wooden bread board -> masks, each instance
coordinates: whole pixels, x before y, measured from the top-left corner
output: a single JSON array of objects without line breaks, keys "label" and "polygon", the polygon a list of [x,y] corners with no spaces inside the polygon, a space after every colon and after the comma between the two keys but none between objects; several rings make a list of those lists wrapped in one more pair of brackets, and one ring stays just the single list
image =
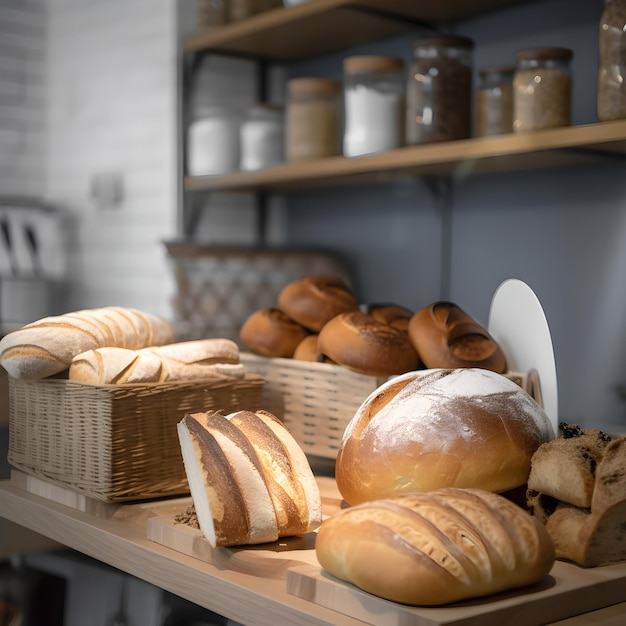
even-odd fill
[{"label": "wooden bread board", "polygon": [[287,590],[290,594],[365,622],[373,626],[503,626],[538,626],[602,608],[626,600],[626,563],[597,568],[584,569],[572,564],[556,561],[549,577],[543,583],[521,590],[507,592],[443,607],[411,607],[381,599],[333,577],[317,566],[300,566],[288,569]]},{"label": "wooden bread board", "polygon": [[[547,580],[542,584],[529,588],[447,606],[434,608],[410,607],[378,598],[331,576],[322,570],[315,555],[315,532],[304,536],[281,539],[277,543],[231,548],[212,548],[199,530],[175,521],[175,515],[170,514],[152,516],[147,521],[148,539],[184,554],[212,564],[219,568],[259,577],[284,581],[290,594],[375,626],[528,626],[537,626],[626,601],[626,563],[599,568],[585,569],[569,563],[557,562]],[[333,479],[318,477],[324,517],[332,515],[342,507],[342,500]]]}]

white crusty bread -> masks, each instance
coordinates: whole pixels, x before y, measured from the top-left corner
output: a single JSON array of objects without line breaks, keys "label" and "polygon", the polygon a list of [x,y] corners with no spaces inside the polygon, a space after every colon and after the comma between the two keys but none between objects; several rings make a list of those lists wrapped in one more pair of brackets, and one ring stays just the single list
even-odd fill
[{"label": "white crusty bread", "polygon": [[162,362],[157,356],[149,353],[143,354],[126,348],[110,347],[104,347],[80,353],[72,360],[69,370],[69,379],[76,382],[95,384],[117,384],[159,382],[162,374]]},{"label": "white crusty bread", "polygon": [[482,489],[443,488],[432,492],[407,494],[360,504],[344,510],[323,521],[316,539],[316,553],[321,566],[331,574],[377,596],[394,601],[414,605],[440,605],[529,585],[540,581],[547,576],[554,562],[555,556],[552,541],[545,527],[525,511],[504,497]]},{"label": "white crusty bread", "polygon": [[276,541],[280,536],[289,536],[315,530],[321,522],[321,497],[306,456],[283,424],[270,414],[263,412],[239,411],[225,416],[218,412],[187,414],[177,426],[184,464],[200,528],[212,546],[224,546],[254,544]]},{"label": "white crusty bread", "polygon": [[137,349],[161,343],[172,343],[175,338],[174,327],[162,318],[133,309],[126,309],[122,307],[105,307],[98,309],[87,309],[56,316],[47,317],[29,324],[7,335],[0,340],[0,363],[13,378],[25,380],[36,380],[54,375],[67,369],[75,356],[89,350],[105,347],[117,347]]},{"label": "white crusty bread", "polygon": [[155,346],[138,350],[116,347],[104,347],[86,351],[73,357],[69,370],[69,379],[77,382],[99,384],[154,383],[189,381],[219,377],[243,378],[245,374],[245,366],[239,362],[239,348],[233,341],[226,339],[207,339]]},{"label": "white crusty bread", "polygon": [[601,431],[581,429],[575,426],[561,425],[561,437],[542,446],[531,461],[531,479],[528,485],[528,503],[537,519],[544,523],[554,541],[557,558],[573,561],[584,567],[593,567],[626,560],[626,437],[613,437]]}]

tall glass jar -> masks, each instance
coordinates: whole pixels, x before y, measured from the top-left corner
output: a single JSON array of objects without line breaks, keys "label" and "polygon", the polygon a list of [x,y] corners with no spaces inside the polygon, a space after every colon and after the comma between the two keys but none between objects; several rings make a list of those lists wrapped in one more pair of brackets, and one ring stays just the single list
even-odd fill
[{"label": "tall glass jar", "polygon": [[286,157],[288,161],[294,161],[320,158],[337,155],[339,151],[339,97],[341,86],[338,81],[325,78],[297,78],[287,82],[286,134]]},{"label": "tall glass jar", "polygon": [[407,108],[406,139],[408,144],[416,144],[461,139],[471,136],[472,62],[473,40],[459,36],[439,36],[437,37],[417,40],[414,46],[413,62],[409,74],[407,85]]},{"label": "tall glass jar", "polygon": [[605,121],[626,118],[626,0],[605,0],[605,7],[601,17],[599,31],[599,58],[597,100],[597,112],[599,121]]},{"label": "tall glass jar", "polygon": [[495,66],[481,69],[479,73],[479,85],[477,101],[476,129],[474,133],[478,136],[489,136],[513,133],[513,77],[516,67],[508,66]]},{"label": "tall glass jar", "polygon": [[344,59],[344,116],[343,155],[351,157],[382,152],[401,146],[403,142],[404,91],[405,87],[404,62],[398,58],[379,56],[353,56]]},{"label": "tall glass jar", "polygon": [[276,166],[284,161],[284,113],[281,107],[265,103],[258,103],[248,109],[241,127],[240,145],[241,149],[241,163],[240,170],[245,171],[254,171]]},{"label": "tall glass jar", "polygon": [[573,54],[571,50],[566,48],[539,48],[519,51],[517,55],[517,67],[513,81],[514,93],[514,132],[524,132],[566,126],[571,123],[571,79],[570,64]]}]

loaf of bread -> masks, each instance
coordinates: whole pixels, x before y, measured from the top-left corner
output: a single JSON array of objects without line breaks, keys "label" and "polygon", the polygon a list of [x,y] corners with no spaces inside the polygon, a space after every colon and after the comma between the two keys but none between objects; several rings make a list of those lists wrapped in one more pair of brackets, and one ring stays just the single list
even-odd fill
[{"label": "loaf of bread", "polygon": [[135,350],[153,345],[172,343],[175,339],[175,331],[172,325],[162,318],[130,308],[114,307],[88,309],[62,315],[48,317],[29,324],[7,335],[0,340],[0,363],[14,379],[35,380],[54,375],[68,369],[73,358],[80,353],[103,347],[117,347]]},{"label": "loaf of bread", "polygon": [[239,360],[239,350],[237,344],[229,339],[212,338],[150,347],[139,350],[113,347],[107,347],[86,351],[74,357],[69,368],[69,379],[77,382],[94,384],[159,383],[196,380],[222,376],[241,378],[245,375],[245,367]]},{"label": "loaf of bread", "polygon": [[582,429],[574,425],[560,424],[561,437],[541,445],[532,458],[527,493],[528,503],[537,519],[544,523],[554,542],[557,558],[573,561],[584,567],[593,567],[626,560],[626,437],[614,437],[597,429]]},{"label": "loaf of bread", "polygon": [[392,601],[413,605],[441,605],[526,586],[542,581],[549,574],[555,559],[554,547],[546,528],[525,511],[502,496],[485,490],[447,488],[421,494],[415,493],[365,503],[343,510],[323,521],[316,539],[316,554],[321,565],[327,572],[370,593]]},{"label": "loaf of bread", "polygon": [[335,471],[337,485],[344,499],[351,505],[414,491],[423,492],[446,487],[481,488],[496,492],[504,492],[526,484],[529,475],[531,457],[540,445],[555,436],[550,419],[531,396],[505,376],[481,368],[461,368],[410,372],[387,381],[366,398],[346,428],[337,456]]},{"label": "loaf of bread", "polygon": [[442,368],[478,367],[504,374],[507,368],[506,358],[500,346],[480,324],[454,303],[442,301],[432,304],[415,313],[409,322],[408,331],[410,339],[424,365],[429,369]]},{"label": "loaf of bread", "polygon": [[296,348],[302,340],[307,337],[309,331],[278,308],[271,307],[253,312],[246,320],[239,331],[239,338],[243,346],[255,354],[272,358],[291,358]]},{"label": "loaf of bread", "polygon": [[303,534],[317,529],[321,523],[321,496],[307,457],[284,425],[272,415],[264,411],[239,411],[225,416],[218,412],[187,414],[178,425],[178,432],[185,469],[200,528],[213,547],[264,543],[276,541],[279,537]]},{"label": "loaf of bread", "polygon": [[324,325],[318,336],[318,350],[334,362],[358,373],[380,377],[386,377],[417,369],[420,365],[418,355],[405,333],[388,324],[378,321],[369,314],[358,311],[350,311],[339,314]]},{"label": "loaf of bread", "polygon": [[389,303],[375,303],[368,305],[367,312],[377,321],[390,325],[403,332],[408,333],[408,328],[410,320],[414,313],[409,309],[400,305]]},{"label": "loaf of bread", "polygon": [[358,309],[358,303],[349,286],[339,278],[332,276],[321,275],[307,277],[291,282],[282,289],[278,297],[278,308],[291,318],[312,332],[319,332],[328,321],[341,313]]}]

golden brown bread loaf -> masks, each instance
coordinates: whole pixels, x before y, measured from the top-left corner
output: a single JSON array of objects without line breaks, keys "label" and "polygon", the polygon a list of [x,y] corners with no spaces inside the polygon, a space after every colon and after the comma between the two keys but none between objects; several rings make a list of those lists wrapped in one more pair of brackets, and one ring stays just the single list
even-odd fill
[{"label": "golden brown bread loaf", "polygon": [[527,392],[506,377],[481,368],[462,368],[453,370],[428,370],[408,373],[389,380],[375,390],[361,405],[345,430],[336,461],[335,472],[337,485],[344,499],[351,505],[414,491],[423,492],[445,487],[481,488],[496,492],[504,492],[525,484],[529,474],[531,457],[540,445],[555,436],[550,420],[543,410]]},{"label": "golden brown bread loaf", "polygon": [[114,384],[188,381],[223,376],[242,378],[245,374],[245,368],[239,361],[239,350],[237,344],[230,339],[212,338],[149,347],[139,350],[111,347],[105,347],[87,351],[74,357],[69,368],[69,379],[78,382],[96,384]]},{"label": "golden brown bread loaf", "polygon": [[225,416],[218,412],[187,414],[178,425],[178,432],[185,469],[200,528],[213,547],[264,543],[276,541],[279,537],[305,533],[317,529],[321,523],[321,495],[306,456],[284,425],[272,415],[264,411],[240,411]]},{"label": "golden brown bread loaf", "polygon": [[133,309],[120,307],[106,307],[97,309],[88,309],[62,315],[44,318],[27,325],[7,335],[0,340],[0,363],[14,379],[36,380],[50,376],[68,369],[73,358],[82,352],[103,347],[118,347],[134,350],[150,346],[174,342],[175,331],[172,325],[162,318]]},{"label": "golden brown bread loaf", "polygon": [[358,309],[358,302],[348,285],[338,277],[321,275],[319,276],[311,276],[291,282],[282,289],[278,297],[278,308],[291,318],[312,332],[319,332],[326,323],[338,314]]},{"label": "golden brown bread loaf", "polygon": [[593,567],[626,560],[626,437],[613,437],[599,430],[591,429],[582,429],[574,425],[560,424],[561,436],[553,441],[543,444],[532,458],[527,494],[528,503],[537,519],[544,523],[554,542],[557,558],[573,561],[584,567]]},{"label": "golden brown bread loaf", "polygon": [[371,315],[358,311],[350,311],[338,315],[325,324],[318,336],[318,347],[320,352],[336,363],[356,372],[372,376],[385,377],[402,373],[419,368],[419,359],[406,334],[387,324],[376,321]]},{"label": "golden brown bread loaf", "polygon": [[298,344],[308,335],[309,331],[278,308],[266,308],[254,312],[246,320],[240,329],[239,338],[242,344],[253,353],[262,356],[273,358],[291,358]]},{"label": "golden brown bread loaf", "polygon": [[446,368],[479,367],[501,373],[507,370],[506,358],[499,345],[480,324],[454,303],[442,301],[431,304],[415,313],[409,323],[408,331],[411,342],[417,351],[421,360],[427,368]]},{"label": "golden brown bread loaf", "polygon": [[310,334],[303,339],[297,346],[292,356],[292,359],[310,362],[326,362],[329,360],[319,351],[318,340],[318,334]]},{"label": "golden brown bread loaf", "polygon": [[457,489],[447,488],[421,494],[414,493],[366,503],[343,510],[324,521],[319,529],[316,541],[316,553],[321,566],[331,574],[368,592],[386,599],[412,605],[440,605],[530,585],[544,579],[552,568],[555,556],[551,538],[542,525],[525,511],[502,496],[481,489]]},{"label": "golden brown bread loaf", "polygon": [[403,332],[408,333],[409,320],[413,317],[414,312],[407,308],[399,305],[393,304],[374,303],[369,305],[367,311],[376,321],[390,325]]}]

